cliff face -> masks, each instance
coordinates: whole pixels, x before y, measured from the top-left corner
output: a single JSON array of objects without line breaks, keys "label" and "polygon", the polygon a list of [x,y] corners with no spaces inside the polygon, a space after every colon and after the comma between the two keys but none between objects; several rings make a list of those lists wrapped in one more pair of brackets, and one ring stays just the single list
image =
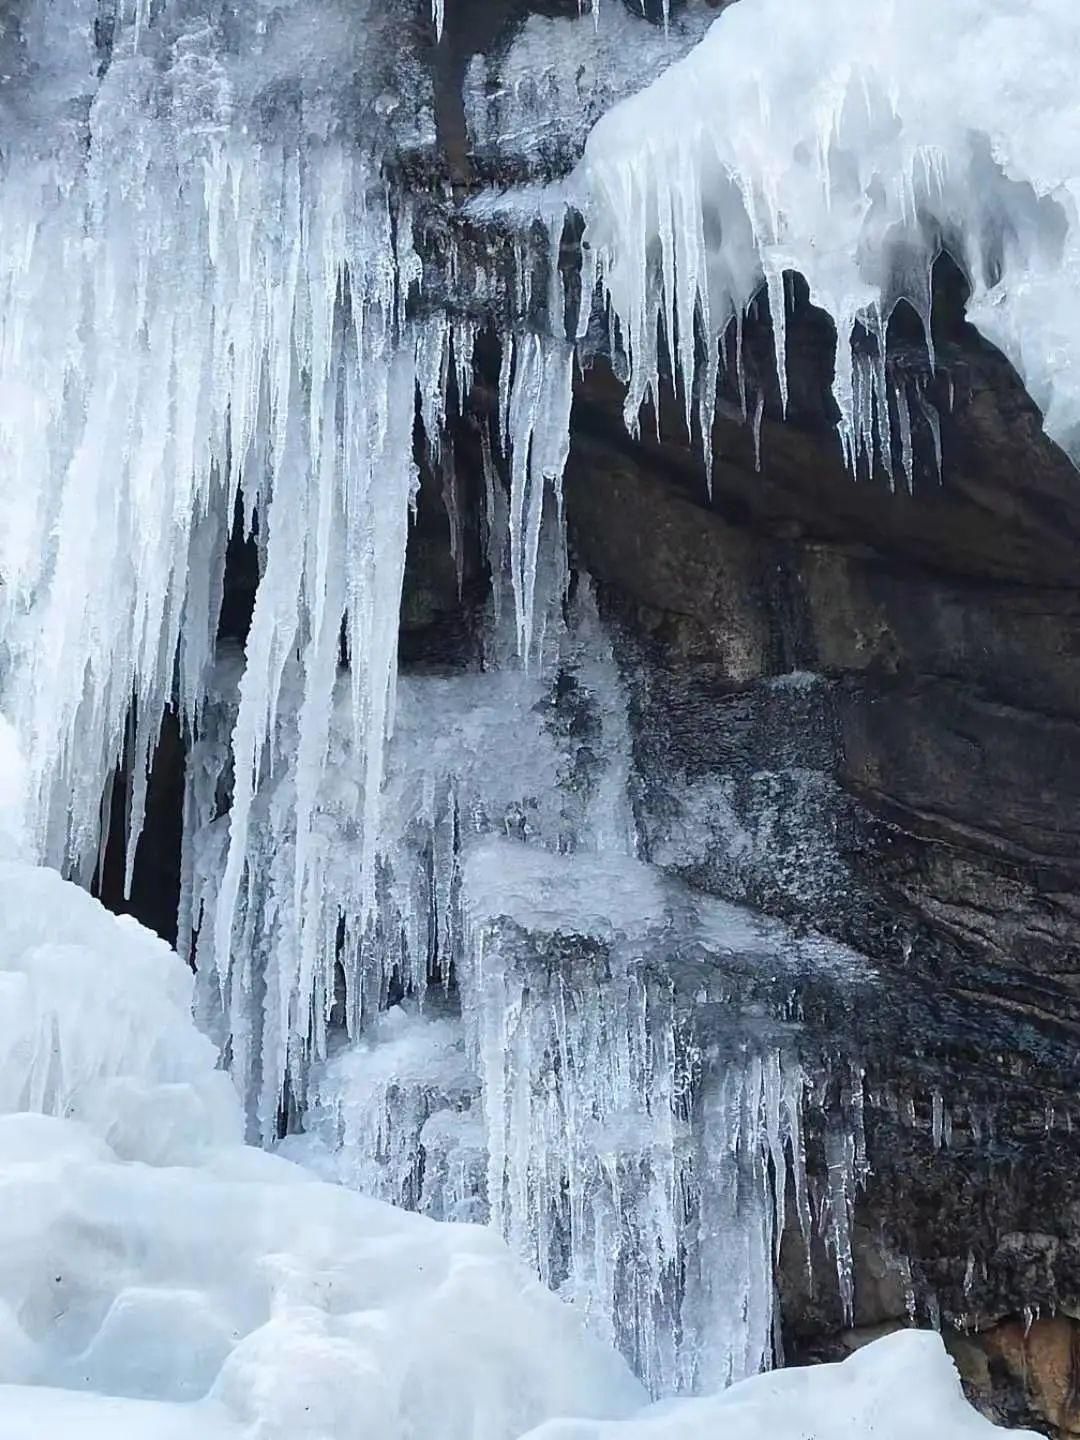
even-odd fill
[{"label": "cliff face", "polygon": [[[717,424],[711,498],[699,460],[678,440],[630,442],[621,431],[618,391],[601,369],[587,375],[578,400],[566,495],[575,555],[597,579],[634,694],[640,814],[651,857],[703,887],[850,941],[877,964],[882,987],[868,1004],[824,1012],[822,1030],[866,1071],[869,1175],[858,1206],[855,1325],[906,1322],[907,1311],[976,1333],[957,1350],[981,1399],[1010,1419],[1026,1413],[1021,1371],[1035,1388],[1035,1411],[1067,1431],[1072,1401],[1045,1399],[1038,1323],[1024,1346],[1007,1326],[1019,1313],[1070,1313],[1079,1301],[1076,1154],[1070,1119],[1076,1075],[1080,658],[1075,550],[1080,504],[1074,467],[1041,433],[1039,418],[1010,367],[957,318],[960,280],[945,260],[938,268],[936,373],[924,383],[940,417],[940,479],[929,434],[922,435],[914,492],[844,470],[829,424],[830,337],[819,316],[801,307],[791,333],[794,404],[782,425],[765,333],[748,335],[765,399],[758,470],[751,427],[728,419]],[[804,1283],[797,1261],[782,1270],[784,1320],[794,1353],[830,1354],[844,1342],[835,1299]],[[679,435],[679,418],[668,415],[660,433]],[[911,353],[897,336],[897,372]],[[1058,1318],[1055,1345],[1072,1322]]]},{"label": "cliff face", "polygon": [[819,1037],[864,1074],[869,1172],[856,1209],[854,1329],[846,1326],[822,1255],[808,1284],[799,1236],[789,1230],[780,1280],[785,1340],[793,1355],[834,1355],[880,1325],[932,1321],[944,1325],[975,1398],[995,1415],[1070,1431],[1079,1425],[1072,1313],[1080,1315],[1078,1142],[1073,1138],[1080,944],[1080,571],[1080,491],[1072,462],[1043,436],[1039,415],[1010,366],[963,321],[964,281],[946,256],[935,269],[935,370],[902,312],[890,327],[891,378],[911,398],[915,484],[846,471],[832,425],[832,328],[790,281],[795,304],[788,335],[791,404],[782,424],[767,313],[750,320],[745,334],[749,421],[732,374],[713,440],[712,489],[675,406],[633,441],[621,423],[622,390],[602,358],[583,376],[576,395],[566,497],[572,560],[594,579],[632,698],[637,812],[647,857],[704,891],[749,904],[858,946],[878,968],[880,987],[871,1002],[827,1001],[815,1013]]}]

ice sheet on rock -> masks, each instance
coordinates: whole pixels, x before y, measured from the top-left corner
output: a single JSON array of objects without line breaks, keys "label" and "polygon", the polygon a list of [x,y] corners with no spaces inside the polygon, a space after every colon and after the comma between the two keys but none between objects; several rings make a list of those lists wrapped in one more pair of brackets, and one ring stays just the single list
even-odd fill
[{"label": "ice sheet on rock", "polygon": [[[1006,1432],[988,1421],[967,1403],[954,1365],[937,1333],[907,1329],[874,1341],[840,1363],[788,1369],[748,1379],[720,1395],[701,1399],[661,1402],[627,1421],[611,1423],[556,1420],[543,1425],[522,1440],[716,1440],[716,1436],[737,1436],[739,1440],[884,1440],[910,1440],[917,1436],[933,1436],[937,1440],[978,1440]],[[1008,1431],[1024,1440],[1035,1440],[1034,1431]]]},{"label": "ice sheet on rock", "polygon": [[817,972],[838,980],[864,984],[874,980],[867,958],[849,947],[816,934],[797,934],[784,924],[749,909],[693,891],[652,865],[618,853],[563,855],[494,837],[476,842],[467,850],[464,873],[470,924],[506,918],[524,930],[641,943],[642,937],[686,948],[698,944],[715,954],[789,973]]},{"label": "ice sheet on rock", "polygon": [[482,161],[545,163],[557,170],[579,154],[590,128],[603,113],[621,99],[646,85],[696,42],[714,17],[707,7],[686,10],[665,27],[653,25],[620,4],[605,5],[595,24],[587,13],[576,18],[530,15],[503,55],[476,55],[471,62],[463,91],[471,147]]},{"label": "ice sheet on rock", "polygon": [[208,1146],[240,1138],[240,1113],[228,1077],[217,1068],[217,1051],[191,1024],[192,976],[173,951],[133,921],[111,915],[95,900],[51,871],[13,862],[0,862],[0,1114],[21,1111],[78,1118],[123,1156],[159,1163],[185,1161]]},{"label": "ice sheet on rock", "polygon": [[786,398],[784,273],[795,269],[807,278],[812,302],[830,313],[838,333],[834,384],[841,442],[852,467],[868,452],[911,469],[910,413],[885,370],[884,333],[894,305],[904,298],[929,328],[930,266],[943,245],[956,257],[971,282],[968,318],[1014,362],[1045,417],[1046,432],[1076,454],[1080,449],[1080,355],[1077,351],[1080,244],[1076,197],[1080,183],[1080,114],[1066,57],[1080,44],[1080,16],[1070,0],[1002,0],[989,12],[975,0],[950,5],[946,18],[932,2],[832,0],[808,8],[777,0],[743,0],[725,11],[699,45],[643,91],[607,112],[592,131],[577,176],[592,249],[631,370],[625,412],[631,427],[659,382],[662,350],[677,375],[688,423],[711,435],[717,367],[725,333],[763,288],[772,314],[781,397]]},{"label": "ice sheet on rock", "polygon": [[655,1394],[725,1386],[770,1364],[773,1344],[773,1263],[791,1183],[803,1229],[810,1227],[802,1133],[803,1074],[788,1033],[734,1000],[729,970],[747,967],[771,974],[809,969],[850,981],[865,976],[860,959],[839,947],[806,941],[734,907],[697,896],[630,857],[589,854],[561,856],[505,840],[487,839],[468,850],[464,869],[465,954],[457,972],[465,1019],[481,1075],[488,1144],[487,1194],[493,1221],[554,1289],[581,1308],[595,1332],[622,1350]]}]

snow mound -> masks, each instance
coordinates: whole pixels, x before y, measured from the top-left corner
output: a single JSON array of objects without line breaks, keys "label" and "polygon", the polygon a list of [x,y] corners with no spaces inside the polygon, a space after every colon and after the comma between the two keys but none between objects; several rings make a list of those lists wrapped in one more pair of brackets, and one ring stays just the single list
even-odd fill
[{"label": "snow mound", "polygon": [[[967,1405],[957,1374],[939,1336],[933,1332],[904,1330],[878,1340],[838,1364],[789,1369],[756,1376],[709,1398],[660,1402],[626,1422],[553,1421],[530,1433],[526,1440],[717,1440],[721,1436],[736,1440],[892,1440],[975,1440],[1002,1432]],[[1020,1440],[1038,1440],[1033,1431],[1013,1432]]]},{"label": "snow mound", "polygon": [[[11,862],[0,865],[0,1426],[0,1440],[77,1435],[102,1440],[508,1440],[530,1433],[534,1440],[710,1439],[721,1427],[745,1440],[803,1440],[811,1416],[817,1440],[907,1440],[923,1434],[966,1440],[992,1428],[968,1410],[936,1336],[895,1336],[839,1367],[759,1377],[716,1398],[641,1409],[645,1393],[618,1354],[584,1331],[579,1314],[529,1276],[493,1228],[437,1222],[318,1180],[286,1160],[239,1144],[239,1104],[189,1015],[190,977],[174,954],[132,921],[118,919],[54,873]],[[463,1079],[455,1045],[444,1043],[448,1093]],[[421,1052],[406,1017],[393,1038],[408,1055]]]},{"label": "snow mound", "polygon": [[124,1157],[163,1164],[186,1160],[210,1144],[238,1142],[242,1133],[238,1101],[228,1076],[217,1068],[217,1052],[191,1022],[192,976],[173,951],[132,919],[110,915],[96,900],[52,871],[16,862],[0,863],[0,1114],[22,1111],[80,1119]]},{"label": "snow mound", "polygon": [[[108,1396],[79,1414],[78,1402],[61,1394],[51,1414],[40,1394],[10,1392],[0,1406],[0,1435],[27,1404],[26,1433],[62,1434],[67,1423],[127,1426],[136,1434],[232,1434],[289,1440],[370,1435],[385,1440],[510,1440],[537,1421],[559,1413],[627,1413],[642,1397],[623,1363],[583,1336],[572,1312],[522,1273],[496,1235],[478,1227],[441,1225],[308,1178],[300,1168],[253,1150],[222,1148],[197,1169],[124,1164],[75,1122],[19,1114],[0,1118],[0,1153],[5,1157],[0,1205],[0,1380]],[[140,1408],[116,1407],[114,1398],[155,1403],[161,1422]],[[190,1401],[187,1429],[173,1407]]]}]

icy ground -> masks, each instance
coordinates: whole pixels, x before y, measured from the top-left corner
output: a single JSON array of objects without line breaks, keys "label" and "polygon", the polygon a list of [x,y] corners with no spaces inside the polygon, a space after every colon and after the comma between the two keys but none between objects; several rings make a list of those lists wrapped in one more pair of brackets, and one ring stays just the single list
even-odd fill
[{"label": "icy ground", "polygon": [[693,1440],[722,1433],[740,1440],[912,1440],[966,1440],[994,1429],[969,1409],[938,1337],[904,1333],[878,1342],[841,1366],[761,1376],[715,1398],[643,1408],[644,1393],[619,1356],[585,1333],[575,1313],[526,1273],[490,1227],[435,1222],[315,1179],[300,1167],[240,1143],[241,1118],[234,1091],[190,1019],[191,976],[173,952],[132,921],[118,919],[52,872],[9,859],[0,864],[0,1380],[0,1440],[517,1440],[620,1440]]}]

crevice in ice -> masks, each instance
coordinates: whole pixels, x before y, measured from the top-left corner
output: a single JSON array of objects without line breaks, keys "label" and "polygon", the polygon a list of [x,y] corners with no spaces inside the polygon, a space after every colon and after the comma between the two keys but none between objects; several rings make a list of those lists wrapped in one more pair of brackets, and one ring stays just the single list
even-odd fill
[{"label": "crevice in ice", "polygon": [[181,880],[182,820],[186,746],[176,714],[172,709],[166,712],[150,765],[145,802],[145,822],[131,869],[131,884],[127,884],[130,768],[120,767],[109,783],[103,805],[101,858],[92,890],[113,913],[129,913],[172,945],[176,942]]}]

